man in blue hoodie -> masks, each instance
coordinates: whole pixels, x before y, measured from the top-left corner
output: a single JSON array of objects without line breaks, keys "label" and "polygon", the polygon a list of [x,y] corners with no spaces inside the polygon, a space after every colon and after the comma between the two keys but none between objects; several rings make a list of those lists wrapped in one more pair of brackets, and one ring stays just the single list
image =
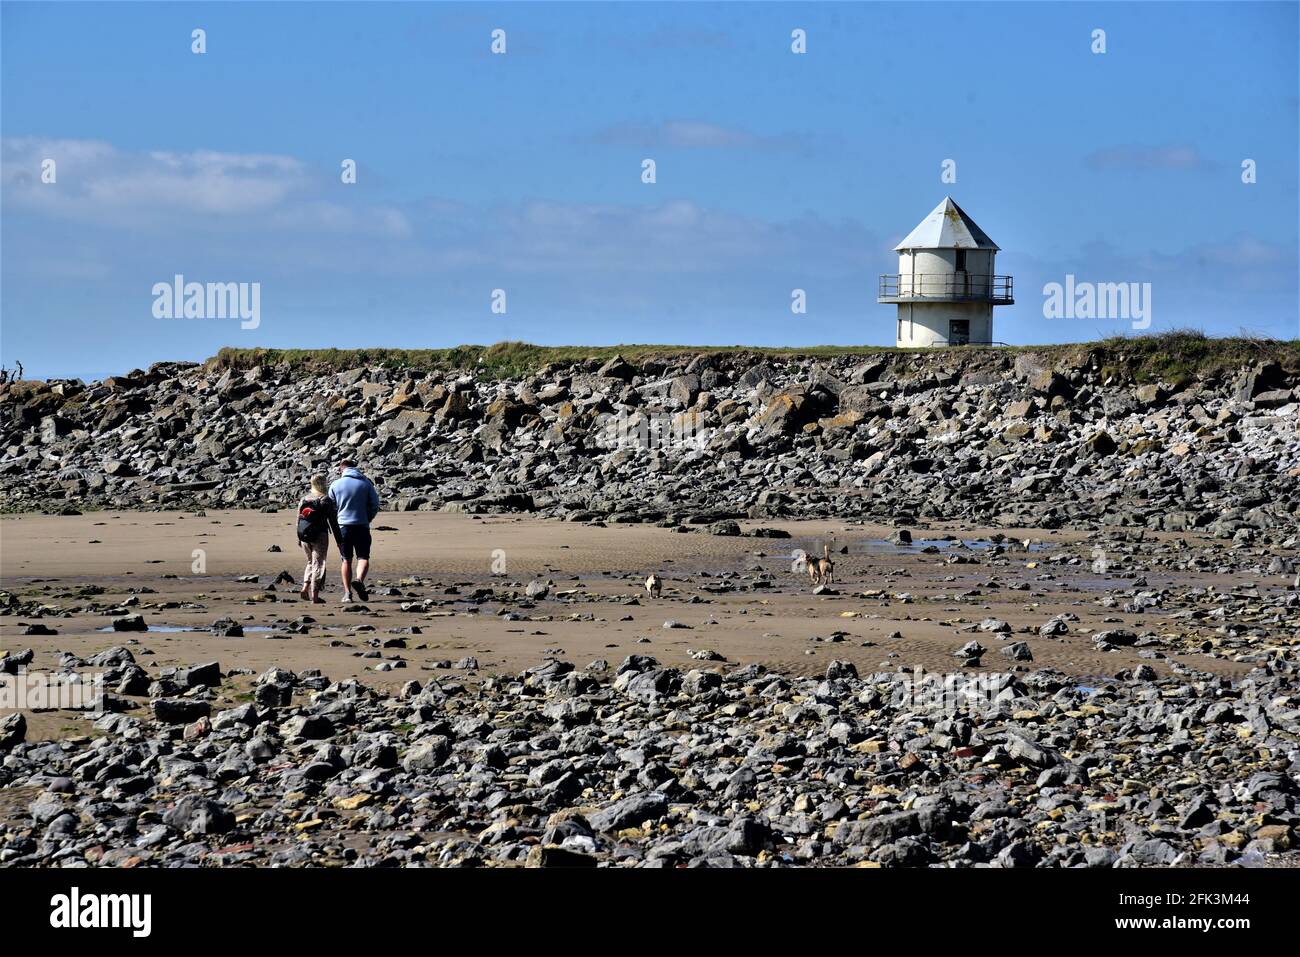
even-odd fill
[{"label": "man in blue hoodie", "polygon": [[[361,601],[368,601],[368,594],[364,581],[369,567],[371,540],[370,524],[380,510],[379,496],[373,483],[356,466],[354,461],[345,458],[339,463],[340,477],[329,486],[329,496],[335,503],[340,534],[338,544],[342,558],[341,573],[344,588],[343,603],[352,602],[354,590]],[[355,575],[352,565],[354,555],[356,560]]]}]

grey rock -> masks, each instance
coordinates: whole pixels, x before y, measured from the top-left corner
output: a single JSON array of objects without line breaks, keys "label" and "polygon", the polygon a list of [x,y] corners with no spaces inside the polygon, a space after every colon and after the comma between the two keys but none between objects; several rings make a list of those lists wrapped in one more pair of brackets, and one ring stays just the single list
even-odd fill
[{"label": "grey rock", "polygon": [[661,817],[668,809],[668,799],[660,792],[640,792],[613,803],[591,814],[588,819],[592,828],[599,832],[614,832],[641,825],[646,821]]},{"label": "grey rock", "polygon": [[174,698],[159,698],[151,701],[150,705],[157,720],[164,723],[179,724],[194,722],[209,715],[211,711],[211,706],[208,702],[199,700]]},{"label": "grey rock", "polygon": [[178,800],[174,807],[167,811],[163,816],[163,820],[166,825],[180,832],[202,835],[223,834],[233,830],[235,826],[235,815],[221,803],[195,795],[187,795]]},{"label": "grey rock", "polygon": [[26,739],[27,725],[24,715],[20,711],[0,718],[0,750],[8,750],[21,743]]}]

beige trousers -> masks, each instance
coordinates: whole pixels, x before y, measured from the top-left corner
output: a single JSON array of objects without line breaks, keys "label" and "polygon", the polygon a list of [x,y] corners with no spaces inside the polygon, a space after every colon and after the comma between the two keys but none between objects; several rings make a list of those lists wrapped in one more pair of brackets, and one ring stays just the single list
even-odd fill
[{"label": "beige trousers", "polygon": [[307,590],[310,597],[315,598],[324,582],[326,575],[326,560],[328,555],[329,539],[328,534],[322,534],[318,538],[300,543],[307,560],[303,578],[303,588]]}]

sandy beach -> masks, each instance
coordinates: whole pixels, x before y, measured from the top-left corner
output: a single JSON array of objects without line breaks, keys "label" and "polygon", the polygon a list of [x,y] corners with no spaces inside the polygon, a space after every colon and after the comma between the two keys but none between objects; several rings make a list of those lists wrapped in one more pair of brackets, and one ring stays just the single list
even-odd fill
[{"label": "sandy beach", "polygon": [[[522,518],[425,513],[383,514],[377,523],[370,600],[365,606],[340,604],[336,553],[332,550],[326,604],[311,606],[296,594],[302,569],[289,512],[217,511],[203,514],[98,512],[75,516],[22,515],[0,518],[0,579],[4,591],[70,614],[41,617],[55,636],[24,636],[32,615],[0,617],[0,646],[10,652],[33,648],[32,670],[55,668],[63,651],[83,658],[123,642],[158,668],[212,661],[253,676],[276,664],[297,671],[316,668],[335,680],[354,676],[383,689],[472,657],[484,674],[512,674],[556,656],[580,663],[650,653],[668,666],[728,667],[756,662],[789,674],[819,674],[833,658],[851,661],[863,672],[919,666],[932,673],[960,670],[954,652],[975,637],[990,650],[978,671],[1003,670],[1014,664],[996,652],[1001,645],[1033,633],[1034,667],[1053,668],[1083,679],[1149,663],[1163,676],[1173,660],[1219,674],[1240,674],[1247,668],[1224,657],[1178,653],[1156,661],[1132,648],[1098,652],[1089,635],[1105,629],[1150,627],[1152,614],[1127,614],[1099,602],[1110,590],[1131,587],[1123,576],[1094,573],[1080,533],[1001,529],[1010,541],[1031,540],[1030,551],[992,549],[994,530],[944,527],[918,531],[911,547],[889,544],[890,528],[821,521],[761,523],[790,533],[790,539],[719,536],[638,525],[604,526]],[[816,550],[825,541],[836,551],[834,594],[814,595],[806,575],[793,570],[796,549]],[[30,715],[31,736],[84,733],[84,727],[66,711]],[[1064,611],[1078,616],[1068,635],[1039,640],[1038,626]],[[111,621],[127,612],[143,615],[147,633],[113,633]],[[243,638],[217,637],[208,628],[225,616],[241,624]],[[651,602],[641,585],[650,570],[666,579],[664,596]],[[1211,584],[1217,578],[1164,573],[1168,584]],[[238,703],[242,683],[237,677],[223,691],[226,706]],[[547,596],[529,601],[525,589],[531,581],[548,585]],[[1010,634],[978,630],[990,618],[1008,622]],[[717,661],[691,659],[700,651],[717,653]],[[405,665],[377,672],[383,661]]]}]

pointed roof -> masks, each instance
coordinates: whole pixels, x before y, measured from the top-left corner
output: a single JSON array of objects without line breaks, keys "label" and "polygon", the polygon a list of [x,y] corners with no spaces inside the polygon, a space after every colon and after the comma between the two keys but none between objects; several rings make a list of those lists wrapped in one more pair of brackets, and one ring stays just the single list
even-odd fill
[{"label": "pointed roof", "polygon": [[999,247],[982,230],[950,197],[945,197],[943,201],[922,220],[903,241],[895,247],[895,251],[914,249],[929,249],[972,248],[998,251]]}]

